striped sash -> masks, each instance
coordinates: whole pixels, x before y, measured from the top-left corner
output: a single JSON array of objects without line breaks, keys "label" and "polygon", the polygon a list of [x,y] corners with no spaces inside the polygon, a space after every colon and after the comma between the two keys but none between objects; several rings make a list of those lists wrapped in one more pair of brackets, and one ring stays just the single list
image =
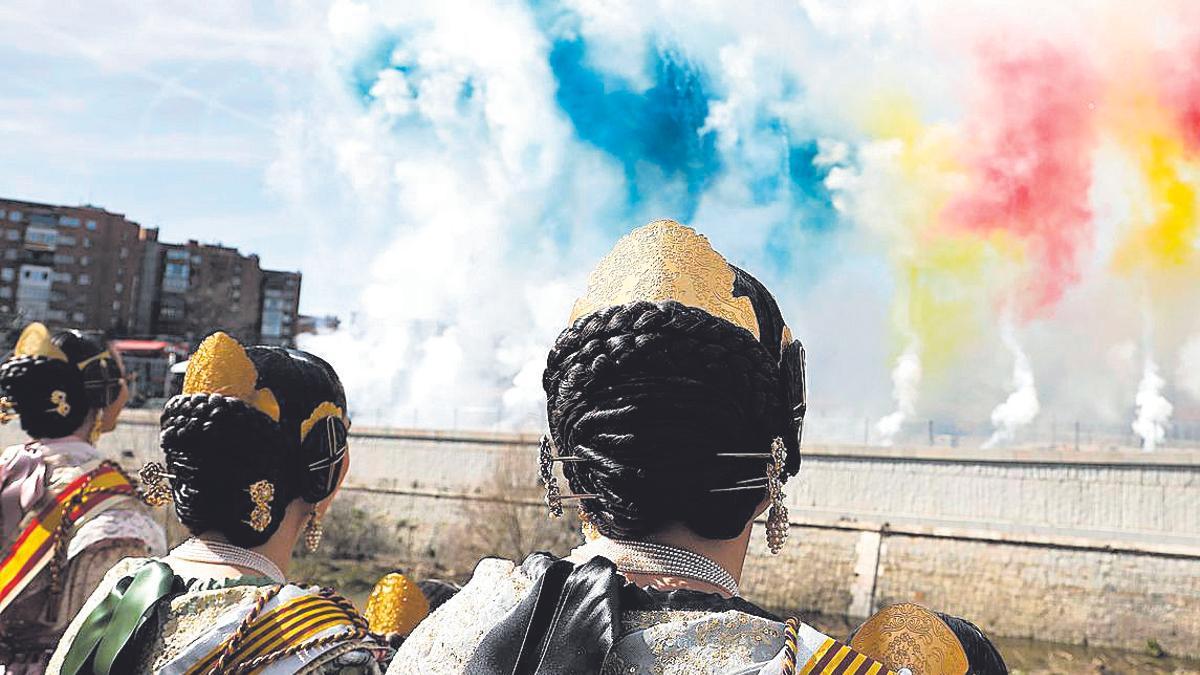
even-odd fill
[{"label": "striped sash", "polygon": [[118,502],[123,498],[134,494],[134,488],[116,466],[106,462],[70,483],[45,507],[34,516],[5,553],[0,565],[0,614],[53,558],[60,524],[68,513],[75,526]]},{"label": "striped sash", "polygon": [[[265,605],[243,634],[226,665],[226,670],[234,670],[268,654],[326,637],[326,642],[273,661],[250,672],[261,673],[293,673],[314,660],[322,654],[344,642],[336,639],[339,634],[347,634],[347,640],[358,638],[357,629],[365,627],[362,618],[347,605],[297,586],[287,585]],[[166,675],[201,675],[213,672],[215,665],[244,619],[251,610],[251,606],[243,604],[218,617],[212,629],[184,649],[180,655],[163,666],[160,672]]]},{"label": "striped sash", "polygon": [[895,675],[884,664],[857,651],[847,645],[832,639],[827,639],[798,672],[802,675]]}]

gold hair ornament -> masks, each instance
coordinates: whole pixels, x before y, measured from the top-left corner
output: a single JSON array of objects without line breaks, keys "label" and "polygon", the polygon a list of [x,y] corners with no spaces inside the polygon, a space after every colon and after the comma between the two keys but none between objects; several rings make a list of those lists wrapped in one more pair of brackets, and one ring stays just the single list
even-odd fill
[{"label": "gold hair ornament", "polygon": [[217,394],[238,399],[259,410],[277,422],[280,418],[280,406],[272,391],[268,388],[256,389],[258,372],[241,344],[224,332],[216,332],[204,340],[189,360],[182,391],[184,395],[201,394]]},{"label": "gold hair ornament", "polygon": [[891,671],[912,673],[916,675],[966,675],[969,668],[969,660],[958,638],[945,622],[929,609],[912,603],[901,603],[882,609],[860,626],[849,643],[852,648],[885,664]]},{"label": "gold hair ornament", "polygon": [[66,392],[59,390],[53,390],[49,398],[50,403],[55,406],[46,410],[48,412],[54,412],[64,418],[70,415],[71,407]]},{"label": "gold hair ornament", "polygon": [[9,396],[0,397],[0,424],[7,424],[20,416],[15,412],[16,408],[15,404]]},{"label": "gold hair ornament", "polygon": [[175,475],[168,473],[164,465],[157,462],[149,462],[142,467],[138,474],[139,481],[141,488],[141,498],[143,502],[152,507],[160,507],[172,501],[172,493],[167,478],[174,479]]},{"label": "gold hair ornament", "polygon": [[250,485],[247,489],[254,507],[247,522],[251,528],[258,532],[262,532],[270,525],[271,519],[270,504],[274,497],[275,491],[274,485],[266,480],[260,480]]},{"label": "gold hair ornament", "polygon": [[13,350],[13,357],[19,357],[23,356],[34,357],[41,356],[65,362],[69,362],[68,358],[61,348],[52,342],[50,333],[45,325],[39,322],[33,322],[23,330]]},{"label": "gold hair ornament", "polygon": [[690,228],[671,220],[657,220],[634,230],[621,238],[590,275],[586,294],[577,300],[570,317],[571,321],[607,307],[639,301],[657,302],[671,300],[700,309],[747,330],[759,339],[758,320],[750,297],[733,295],[735,271],[704,237]]},{"label": "gold hair ornament", "polygon": [[332,402],[328,401],[324,401],[315,407],[311,414],[300,425],[300,441],[302,442],[315,425],[323,419],[330,417],[335,417],[344,419],[344,413],[342,409]]},{"label": "gold hair ornament", "polygon": [[371,632],[384,635],[397,634],[406,638],[429,613],[429,602],[416,584],[400,573],[390,573],[382,578],[375,586],[370,595],[364,613],[369,625]]}]

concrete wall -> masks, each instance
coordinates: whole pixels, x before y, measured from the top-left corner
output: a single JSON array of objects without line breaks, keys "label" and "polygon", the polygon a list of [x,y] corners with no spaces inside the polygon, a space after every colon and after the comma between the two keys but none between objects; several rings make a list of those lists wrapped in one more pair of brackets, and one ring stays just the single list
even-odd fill
[{"label": "concrete wall", "polygon": [[[792,518],[791,537],[783,553],[770,557],[757,527],[742,586],[747,597],[780,612],[863,616],[886,604],[910,599],[972,620],[997,635],[1142,649],[1151,638],[1172,654],[1200,656],[1200,455],[807,447],[800,476],[786,486]],[[536,437],[509,434],[362,430],[352,438],[352,466],[344,497],[403,524],[404,551],[441,559],[447,567],[452,546],[505,519],[521,535],[500,538],[516,547],[548,537],[536,479]],[[158,454],[153,417],[134,414],[101,447],[134,467]],[[10,425],[0,439],[13,443],[18,436]]]}]

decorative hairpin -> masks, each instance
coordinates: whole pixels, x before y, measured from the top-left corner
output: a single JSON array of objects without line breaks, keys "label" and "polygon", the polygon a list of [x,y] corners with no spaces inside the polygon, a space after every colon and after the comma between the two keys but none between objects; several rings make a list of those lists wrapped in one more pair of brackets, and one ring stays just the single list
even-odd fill
[{"label": "decorative hairpin", "polygon": [[550,517],[559,518],[563,515],[562,502],[566,500],[596,499],[600,495],[590,494],[561,494],[557,479],[553,472],[553,463],[557,461],[566,462],[585,462],[586,458],[574,456],[555,456],[555,450],[552,442],[547,435],[543,435],[539,445],[539,465],[540,477],[546,488],[546,495],[545,499]]},{"label": "decorative hairpin", "polygon": [[66,392],[59,390],[52,391],[49,400],[55,407],[47,409],[47,412],[55,412],[59,415],[65,418],[70,414],[71,406],[68,401]]},{"label": "decorative hairpin", "polygon": [[786,496],[783,492],[781,476],[783,472],[786,456],[786,447],[781,438],[776,437],[772,443],[771,450],[772,459],[767,471],[767,484],[771,503],[767,523],[767,540],[769,549],[773,555],[779,553],[789,533],[790,526],[787,507],[784,501]]},{"label": "decorative hairpin", "polygon": [[156,462],[149,462],[142,467],[138,474],[139,481],[141,485],[141,498],[143,502],[152,507],[156,508],[164,505],[172,500],[172,494],[167,479],[175,479],[174,475],[167,472],[163,464]]},{"label": "decorative hairpin", "polygon": [[19,416],[16,411],[16,405],[9,397],[5,396],[0,398],[0,424],[6,424]]},{"label": "decorative hairpin", "polygon": [[786,496],[782,490],[782,475],[786,458],[786,447],[781,437],[776,437],[772,442],[771,451],[767,453],[716,453],[715,457],[736,458],[757,458],[770,460],[765,477],[758,477],[737,481],[734,486],[710,489],[709,492],[714,493],[767,489],[770,500],[770,506],[767,522],[767,534],[768,546],[772,554],[776,554],[781,550],[789,530],[788,511],[784,502]]},{"label": "decorative hairpin", "polygon": [[252,484],[247,488],[254,506],[250,516],[250,520],[246,521],[255,531],[262,532],[268,527],[271,521],[271,515],[269,506],[274,497],[275,490],[273,484],[266,480],[261,480]]}]

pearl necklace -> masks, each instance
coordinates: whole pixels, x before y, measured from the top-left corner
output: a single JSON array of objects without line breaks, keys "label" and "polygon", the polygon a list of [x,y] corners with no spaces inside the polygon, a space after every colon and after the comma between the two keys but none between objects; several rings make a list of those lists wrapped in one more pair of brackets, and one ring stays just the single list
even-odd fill
[{"label": "pearl necklace", "polygon": [[215,563],[250,569],[280,584],[286,583],[286,578],[278,566],[268,558],[258,553],[242,547],[223,542],[191,538],[178,546],[169,553],[170,557],[193,562]]},{"label": "pearl necklace", "polygon": [[704,582],[720,589],[734,598],[740,595],[738,583],[730,573],[710,558],[682,548],[662,544],[601,538],[588,543],[579,550],[585,557],[599,555],[612,561],[620,571],[628,573],[655,574],[687,578]]}]

